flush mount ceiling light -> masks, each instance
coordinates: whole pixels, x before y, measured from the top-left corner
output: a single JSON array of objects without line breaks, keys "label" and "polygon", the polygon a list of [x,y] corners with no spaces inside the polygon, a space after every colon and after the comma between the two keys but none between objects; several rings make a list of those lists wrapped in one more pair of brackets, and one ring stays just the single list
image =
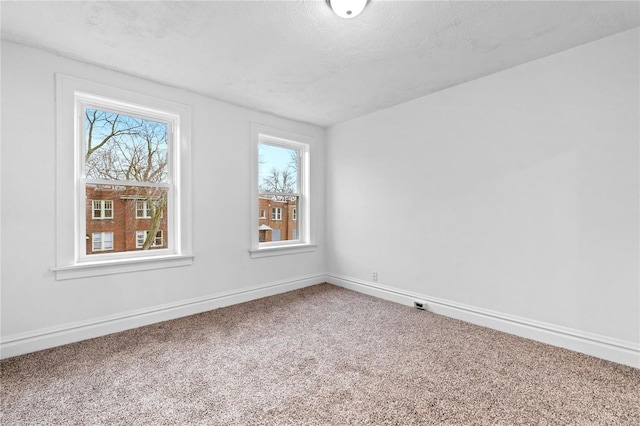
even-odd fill
[{"label": "flush mount ceiling light", "polygon": [[368,0],[326,0],[326,2],[331,8],[339,17],[346,18],[352,18],[360,14],[363,10],[368,2]]}]

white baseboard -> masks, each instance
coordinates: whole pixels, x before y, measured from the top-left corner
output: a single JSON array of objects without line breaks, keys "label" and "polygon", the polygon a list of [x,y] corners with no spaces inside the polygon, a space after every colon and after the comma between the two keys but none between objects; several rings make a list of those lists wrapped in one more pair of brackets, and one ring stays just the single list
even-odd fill
[{"label": "white baseboard", "polygon": [[381,285],[374,283],[335,274],[327,274],[327,282],[339,286],[373,296],[411,306],[416,299],[425,302],[428,310],[434,313],[466,321],[478,325],[494,329],[571,350],[640,369],[640,344],[541,322],[488,310]]},{"label": "white baseboard", "polygon": [[630,342],[492,311],[402,290],[336,274],[304,276],[222,293],[144,309],[23,333],[3,336],[0,346],[0,358],[7,358],[156,323],[278,294],[326,282],[366,294],[410,306],[417,300],[425,301],[428,311],[483,326],[634,367],[640,369],[640,345]]},{"label": "white baseboard", "polygon": [[0,345],[0,358],[7,358],[109,334],[208,311],[215,309],[282,293],[326,282],[326,276],[321,274],[300,277],[268,283],[239,290],[157,306],[89,320],[23,333],[3,336]]}]

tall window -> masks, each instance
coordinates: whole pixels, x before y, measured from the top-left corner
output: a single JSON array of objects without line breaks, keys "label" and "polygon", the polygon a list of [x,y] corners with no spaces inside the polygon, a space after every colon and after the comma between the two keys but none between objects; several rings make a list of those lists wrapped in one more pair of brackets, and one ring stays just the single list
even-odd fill
[{"label": "tall window", "polygon": [[[92,99],[80,103],[84,124],[83,142],[84,195],[107,191],[119,200],[133,199],[136,203],[136,218],[151,219],[149,235],[141,245],[136,244],[136,249],[148,249],[154,246],[154,236],[159,231],[166,231],[167,222],[162,220],[161,212],[167,208],[173,213],[170,203],[173,196],[173,187],[169,172],[170,150],[173,120],[161,114],[154,114],[152,120],[148,111],[135,111],[119,109],[105,100]],[[93,218],[98,213],[100,218],[113,217],[113,202],[106,200],[94,200]],[[123,217],[115,224],[127,239],[136,232],[131,221]],[[87,220],[85,226],[88,232],[92,231],[93,224]],[[127,251],[131,249],[125,245],[116,251]]]},{"label": "tall window", "polygon": [[[153,97],[151,93],[142,94],[57,74],[56,79],[57,126],[56,149],[56,229],[57,261],[53,269],[57,279],[65,279],[187,265],[192,264],[191,242],[190,107]],[[141,247],[137,230],[141,225],[148,231]],[[98,219],[110,219],[107,223]]]},{"label": "tall window", "polygon": [[[309,174],[310,170],[310,146],[311,138],[257,125],[252,127],[252,139],[255,162],[254,176],[255,188],[253,204],[253,216],[251,253],[252,257],[257,257],[313,250],[311,227]],[[269,206],[271,215],[267,218],[262,218],[262,206]]]}]

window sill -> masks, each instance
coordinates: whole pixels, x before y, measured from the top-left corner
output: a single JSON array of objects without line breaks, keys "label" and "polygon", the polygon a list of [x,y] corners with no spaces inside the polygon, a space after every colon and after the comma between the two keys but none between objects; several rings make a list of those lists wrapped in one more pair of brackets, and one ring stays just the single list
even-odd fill
[{"label": "window sill", "polygon": [[250,254],[251,258],[260,258],[274,256],[295,254],[316,251],[317,247],[317,244],[290,244],[292,245],[287,245],[267,247],[259,248],[250,250]]},{"label": "window sill", "polygon": [[123,259],[93,262],[79,263],[73,265],[52,267],[51,270],[56,274],[56,280],[64,280],[78,278],[116,274],[175,267],[192,265],[195,255],[191,254],[189,255],[171,255],[140,258]]}]

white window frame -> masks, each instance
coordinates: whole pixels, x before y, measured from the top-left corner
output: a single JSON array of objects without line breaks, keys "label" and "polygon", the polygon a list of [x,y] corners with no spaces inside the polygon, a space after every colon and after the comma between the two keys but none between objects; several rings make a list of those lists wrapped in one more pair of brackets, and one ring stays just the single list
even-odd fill
[{"label": "white window frame", "polygon": [[[188,106],[103,84],[56,74],[57,133],[56,138],[56,202],[57,244],[56,265],[52,268],[58,280],[189,265],[193,263],[191,221],[191,161],[190,144],[191,110]],[[86,254],[86,222],[84,170],[84,107],[89,107],[119,112],[137,117],[169,123],[172,134],[169,150],[170,165],[169,169],[170,195],[168,202],[168,241],[170,246],[166,249],[105,253],[98,256]]]},{"label": "white window frame", "polygon": [[263,209],[260,211],[260,215],[259,218],[262,219],[266,219],[266,211],[267,210]]},{"label": "white window frame", "polygon": [[[313,141],[312,137],[298,134],[284,130],[258,124],[252,124],[251,131],[252,172],[251,187],[251,214],[250,221],[251,231],[250,254],[252,258],[300,253],[317,250],[311,211],[312,198],[310,181],[311,171],[311,157],[310,152]],[[266,242],[259,242],[259,199],[258,171],[259,163],[258,159],[259,147],[261,143],[277,146],[298,151],[299,155],[297,184],[298,182],[298,217],[297,221],[298,239]]]},{"label": "white window frame", "polygon": [[272,221],[281,221],[282,219],[282,208],[280,207],[272,207],[271,218]]},{"label": "white window frame", "polygon": [[292,210],[292,220],[295,221],[297,220],[297,208],[294,207]]},{"label": "white window frame", "polygon": [[[113,200],[91,200],[92,214],[92,219],[99,220],[114,219],[114,207]],[[111,208],[107,209],[105,208],[106,202],[111,202]],[[112,211],[110,216],[106,216],[104,212],[108,210]],[[100,216],[98,217],[95,216],[95,211],[100,209]],[[94,207],[96,202],[100,203],[100,207],[97,209]]]},{"label": "white window frame", "polygon": [[[105,232],[96,232],[92,233],[91,240],[91,252],[98,252],[113,251],[114,241],[114,233],[109,231]],[[107,233],[111,235],[111,248],[104,248],[104,241],[105,241],[104,237]],[[96,235],[100,235],[99,240],[101,247],[98,249],[95,248]]]}]

